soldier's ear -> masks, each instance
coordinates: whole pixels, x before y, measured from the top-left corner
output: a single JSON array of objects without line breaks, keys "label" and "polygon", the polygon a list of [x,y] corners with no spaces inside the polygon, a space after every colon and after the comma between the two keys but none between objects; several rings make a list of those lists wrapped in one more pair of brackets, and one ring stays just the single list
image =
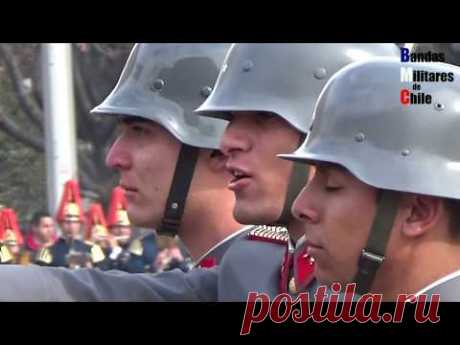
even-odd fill
[{"label": "soldier's ear", "polygon": [[224,171],[225,171],[225,164],[227,160],[227,158],[221,151],[217,150],[211,150],[209,154],[209,158],[208,160],[210,169],[214,172],[218,173]]},{"label": "soldier's ear", "polygon": [[442,202],[440,198],[422,195],[407,195],[402,202],[403,204],[403,216],[402,231],[404,236],[411,237],[416,237],[421,236],[428,232],[431,229],[438,225],[441,219],[442,211]]}]

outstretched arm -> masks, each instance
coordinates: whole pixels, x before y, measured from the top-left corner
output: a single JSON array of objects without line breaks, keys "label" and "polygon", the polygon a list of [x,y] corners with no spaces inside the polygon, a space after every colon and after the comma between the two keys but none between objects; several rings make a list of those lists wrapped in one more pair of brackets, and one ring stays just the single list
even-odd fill
[{"label": "outstretched arm", "polygon": [[0,301],[157,301],[181,301],[204,302],[217,300],[217,284],[218,268],[210,269],[195,269],[185,273],[177,269],[156,274],[134,274],[118,271],[102,271],[98,269],[85,269],[71,270],[64,268],[9,265],[0,265]]}]

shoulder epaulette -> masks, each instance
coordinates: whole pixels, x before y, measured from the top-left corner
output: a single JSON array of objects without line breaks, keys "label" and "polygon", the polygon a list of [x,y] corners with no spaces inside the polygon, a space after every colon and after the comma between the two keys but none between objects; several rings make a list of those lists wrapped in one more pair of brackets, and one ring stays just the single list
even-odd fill
[{"label": "shoulder epaulette", "polygon": [[39,250],[36,257],[36,261],[41,262],[42,262],[49,265],[52,262],[53,258],[53,257],[49,249],[47,248],[43,248]]},{"label": "shoulder epaulette", "polygon": [[8,263],[13,260],[13,257],[9,250],[6,246],[2,245],[0,245],[0,263],[5,264],[3,263]]},{"label": "shoulder epaulette", "polygon": [[104,255],[102,248],[98,245],[96,244],[91,247],[91,258],[93,263],[98,263],[104,260],[105,258],[105,253]]},{"label": "shoulder epaulette", "polygon": [[283,227],[260,225],[262,226],[257,226],[249,232],[248,237],[249,240],[255,240],[276,243],[284,245],[288,243],[289,239],[289,235],[287,229]]},{"label": "shoulder epaulette", "polygon": [[143,252],[143,245],[141,241],[142,240],[136,239],[133,241],[132,241],[128,248],[129,252],[133,254],[138,256],[142,256]]}]

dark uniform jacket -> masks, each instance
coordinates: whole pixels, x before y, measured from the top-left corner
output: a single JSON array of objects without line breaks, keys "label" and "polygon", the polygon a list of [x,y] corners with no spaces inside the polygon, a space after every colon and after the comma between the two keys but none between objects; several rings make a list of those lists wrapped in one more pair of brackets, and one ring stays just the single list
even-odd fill
[{"label": "dark uniform jacket", "polygon": [[110,255],[108,255],[110,262],[110,266],[111,268],[133,273],[155,272],[154,262],[158,254],[158,248],[155,233],[149,233],[147,235],[135,238],[122,248],[122,251],[114,258]]},{"label": "dark uniform jacket", "polygon": [[68,240],[61,237],[51,246],[47,248],[43,248],[37,253],[34,264],[45,266],[76,268],[85,267],[85,261],[90,261],[93,267],[98,267],[102,269],[107,269],[109,264],[100,246],[87,242],[76,239]]}]

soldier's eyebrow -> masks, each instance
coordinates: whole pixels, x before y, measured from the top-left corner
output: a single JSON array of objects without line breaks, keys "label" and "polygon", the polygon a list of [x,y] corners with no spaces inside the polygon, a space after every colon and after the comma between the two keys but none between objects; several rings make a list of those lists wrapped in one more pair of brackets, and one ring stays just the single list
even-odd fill
[{"label": "soldier's eyebrow", "polygon": [[118,123],[121,124],[128,124],[128,125],[134,122],[151,122],[151,121],[145,118],[140,117],[136,116],[135,116],[122,115],[118,116]]},{"label": "soldier's eyebrow", "polygon": [[350,174],[350,172],[348,169],[341,165],[335,163],[323,162],[317,162],[316,167],[329,175],[329,173],[331,170],[331,169],[343,174]]}]

